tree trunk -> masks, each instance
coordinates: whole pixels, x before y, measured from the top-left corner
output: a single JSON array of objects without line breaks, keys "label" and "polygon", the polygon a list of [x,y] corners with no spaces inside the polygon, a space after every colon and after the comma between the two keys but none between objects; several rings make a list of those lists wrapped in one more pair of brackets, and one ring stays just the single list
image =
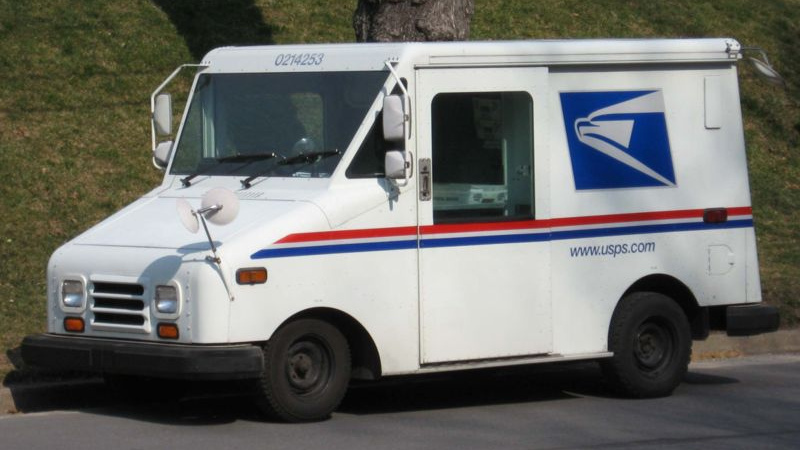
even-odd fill
[{"label": "tree trunk", "polygon": [[470,21],[474,10],[474,0],[359,0],[353,19],[353,24],[357,42],[428,41],[443,41],[466,40],[469,36]]}]

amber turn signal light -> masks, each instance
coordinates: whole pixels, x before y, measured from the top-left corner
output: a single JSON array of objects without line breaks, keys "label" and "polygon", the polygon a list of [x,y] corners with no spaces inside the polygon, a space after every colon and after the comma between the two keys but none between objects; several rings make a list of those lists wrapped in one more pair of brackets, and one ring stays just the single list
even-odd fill
[{"label": "amber turn signal light", "polygon": [[245,268],[237,270],[236,275],[236,279],[238,284],[242,285],[246,285],[261,284],[266,283],[268,276],[267,270],[264,268]]},{"label": "amber turn signal light", "polygon": [[64,319],[64,328],[66,331],[80,333],[84,332],[85,328],[85,324],[83,318],[73,317],[68,317]]},{"label": "amber turn signal light", "polygon": [[159,323],[157,329],[157,333],[160,338],[165,339],[179,339],[179,332],[178,328],[176,324],[168,323]]}]

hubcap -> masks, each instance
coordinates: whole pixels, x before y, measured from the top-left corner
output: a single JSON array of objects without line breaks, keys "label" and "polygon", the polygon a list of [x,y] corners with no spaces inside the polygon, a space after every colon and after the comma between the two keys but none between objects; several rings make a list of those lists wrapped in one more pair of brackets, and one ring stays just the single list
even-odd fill
[{"label": "hubcap", "polygon": [[307,339],[297,341],[290,346],[288,350],[286,369],[287,379],[293,391],[298,394],[310,394],[322,389],[326,386],[331,370],[331,359],[327,348],[316,340]]},{"label": "hubcap", "polygon": [[673,346],[672,335],[667,328],[660,324],[652,321],[648,321],[641,324],[637,330],[636,337],[634,344],[634,354],[640,367],[648,371],[654,371],[662,367],[668,363],[671,357],[673,350]]}]

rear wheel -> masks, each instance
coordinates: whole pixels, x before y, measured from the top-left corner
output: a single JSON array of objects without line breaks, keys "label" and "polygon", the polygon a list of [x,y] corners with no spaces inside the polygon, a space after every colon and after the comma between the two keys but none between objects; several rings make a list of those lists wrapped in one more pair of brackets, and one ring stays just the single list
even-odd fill
[{"label": "rear wheel", "polygon": [[615,355],[602,362],[603,370],[608,380],[616,390],[625,395],[642,398],[670,395],[680,383],[687,371],[691,353],[691,334],[687,318],[682,309],[671,299],[661,294],[650,292],[637,292],[624,297],[613,314],[609,337],[609,348]]},{"label": "rear wheel", "polygon": [[289,422],[313,421],[326,419],[337,408],[345,393],[349,382],[351,366],[349,350],[346,339],[336,328],[326,322],[313,319],[303,319],[288,324],[279,329],[264,348],[264,370],[259,383],[258,404],[264,412],[273,418]]}]

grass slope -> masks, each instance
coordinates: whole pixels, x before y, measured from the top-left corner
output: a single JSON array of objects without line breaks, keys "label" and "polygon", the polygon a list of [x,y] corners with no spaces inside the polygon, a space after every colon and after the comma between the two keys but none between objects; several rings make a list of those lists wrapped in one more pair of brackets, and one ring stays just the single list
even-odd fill
[{"label": "grass slope", "polygon": [[[268,0],[25,0],[0,0],[0,181],[0,355],[17,346],[23,335],[44,330],[46,315],[44,305],[46,262],[53,249],[156,185],[161,174],[150,165],[148,95],[179,63],[198,61],[204,52],[215,46],[237,44],[352,41],[351,17],[356,1]],[[472,39],[731,36],[748,45],[760,45],[768,51],[774,65],[790,83],[785,91],[757,79],[749,68],[741,64],[742,95],[765,300],[781,306],[786,324],[795,324],[800,317],[800,263],[797,226],[800,215],[800,162],[795,148],[800,140],[800,105],[796,81],[800,68],[795,49],[800,47],[800,0],[773,0],[769,2],[734,0],[703,1],[677,0],[642,2],[611,0],[582,1],[476,0]],[[0,378],[10,368],[0,357]]]}]

